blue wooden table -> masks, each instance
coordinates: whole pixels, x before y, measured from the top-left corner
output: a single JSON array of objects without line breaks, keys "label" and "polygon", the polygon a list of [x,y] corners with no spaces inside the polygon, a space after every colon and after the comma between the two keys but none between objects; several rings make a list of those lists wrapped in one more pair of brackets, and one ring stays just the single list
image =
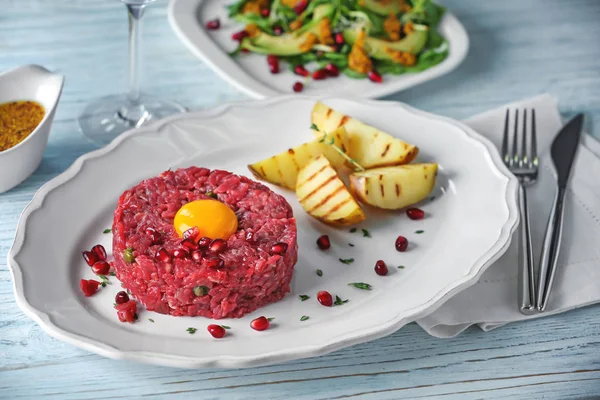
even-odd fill
[{"label": "blue wooden table", "polygon": [[[0,4],[0,71],[28,63],[37,63],[66,74],[66,83],[44,159],[36,173],[20,186],[0,196],[0,398],[89,399],[129,398],[260,399],[334,399],[347,398],[376,399],[423,398],[465,399],[552,398],[561,399],[600,398],[600,308],[592,307],[553,317],[510,325],[488,333],[473,329],[450,341],[432,338],[413,324],[386,338],[319,357],[274,366],[239,370],[180,370],[109,360],[50,338],[17,308],[13,297],[11,277],[5,262],[20,212],[41,185],[66,169],[78,156],[95,148],[77,131],[76,118],[86,103],[100,96],[121,91],[126,85],[127,23],[124,7],[115,0],[3,0]],[[600,0],[506,0],[448,0],[443,2],[463,21],[471,38],[471,50],[464,64],[452,74],[391,97],[432,112],[462,118],[525,97],[545,92],[558,96],[562,112],[584,111],[594,121],[600,121]],[[144,37],[146,46],[146,91],[179,101],[190,108],[202,108],[244,97],[189,53],[171,31],[166,18],[166,0],[160,0],[149,9]]]}]

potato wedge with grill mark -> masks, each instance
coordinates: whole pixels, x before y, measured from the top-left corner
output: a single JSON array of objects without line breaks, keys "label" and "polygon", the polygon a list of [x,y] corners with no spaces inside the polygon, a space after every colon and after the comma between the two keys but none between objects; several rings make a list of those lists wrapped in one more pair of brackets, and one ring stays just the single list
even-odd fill
[{"label": "potato wedge with grill mark", "polygon": [[296,187],[296,193],[300,203],[306,212],[313,217],[327,224],[343,226],[354,224],[364,220],[366,217],[362,209],[350,193],[332,165],[325,156],[321,155],[313,160],[299,171]]},{"label": "potato wedge with grill mark", "polygon": [[335,110],[318,101],[312,111],[311,122],[316,125],[320,132],[313,131],[316,137],[323,134],[321,132],[332,132],[341,127],[346,128],[348,139],[348,155],[363,167],[367,169],[371,168],[407,164],[413,160],[418,154],[418,148],[391,135]]},{"label": "potato wedge with grill mark", "polygon": [[415,164],[378,168],[365,171],[352,173],[349,178],[351,193],[362,203],[385,209],[400,209],[414,204],[426,198],[431,192],[435,184],[438,166],[435,162],[426,164]]},{"label": "potato wedge with grill mark", "polygon": [[333,144],[342,149],[346,149],[348,145],[346,132],[344,128],[340,128],[329,134],[324,137],[322,135],[313,141],[302,144],[271,157],[248,166],[249,169],[256,178],[287,188],[294,190],[296,187],[298,172],[313,159],[323,154],[330,160],[334,167],[338,169],[343,167],[347,161],[329,144]]}]

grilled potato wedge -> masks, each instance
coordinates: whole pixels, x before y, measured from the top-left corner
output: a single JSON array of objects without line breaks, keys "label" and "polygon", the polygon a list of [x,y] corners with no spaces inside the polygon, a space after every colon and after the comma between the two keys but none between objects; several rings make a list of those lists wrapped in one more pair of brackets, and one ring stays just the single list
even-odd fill
[{"label": "grilled potato wedge", "polygon": [[362,209],[352,196],[327,158],[323,154],[310,162],[298,173],[298,179],[296,187],[296,193],[300,203],[306,212],[313,217],[325,223],[340,226],[346,226],[363,221],[366,217]]},{"label": "grilled potato wedge", "polygon": [[[366,169],[378,167],[407,164],[413,160],[418,153],[418,148],[388,134],[351,117],[330,108],[321,102],[317,102],[312,111],[311,119],[321,132],[332,132],[343,126],[347,131],[349,143],[348,155]],[[319,136],[323,133],[314,131],[315,135]]]},{"label": "grilled potato wedge", "polygon": [[436,163],[412,164],[399,166],[378,168],[365,171],[352,173],[349,178],[350,184],[350,190],[355,197],[363,203],[385,209],[400,209],[416,203],[426,198],[431,192],[435,183],[438,167]]},{"label": "grilled potato wedge", "polygon": [[293,190],[296,188],[297,177],[300,170],[313,159],[322,154],[326,156],[331,162],[336,169],[343,167],[346,161],[329,143],[333,143],[341,149],[346,151],[348,144],[346,131],[343,127],[329,134],[324,139],[322,133],[319,138],[290,149],[271,157],[248,166],[249,169],[256,178]]}]

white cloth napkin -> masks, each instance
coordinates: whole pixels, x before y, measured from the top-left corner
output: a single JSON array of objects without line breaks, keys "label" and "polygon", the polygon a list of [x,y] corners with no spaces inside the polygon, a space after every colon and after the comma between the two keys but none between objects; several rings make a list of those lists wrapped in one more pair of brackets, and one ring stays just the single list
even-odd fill
[{"label": "white cloth napkin", "polygon": [[[600,210],[600,143],[588,135],[583,135],[566,197],[564,230],[554,285],[547,311],[542,315],[524,316],[518,310],[517,232],[506,253],[484,273],[475,285],[456,295],[431,314],[417,322],[425,331],[434,336],[443,338],[456,336],[471,325],[476,324],[485,332],[510,322],[550,315],[600,302]],[[562,126],[556,99],[548,95],[542,95],[475,116],[464,123],[492,141],[497,147],[501,146],[506,108],[536,108],[538,148],[541,166],[537,184],[527,190],[530,206],[531,225],[535,262],[539,260],[541,245],[555,190],[555,174],[549,151],[552,140]]]}]

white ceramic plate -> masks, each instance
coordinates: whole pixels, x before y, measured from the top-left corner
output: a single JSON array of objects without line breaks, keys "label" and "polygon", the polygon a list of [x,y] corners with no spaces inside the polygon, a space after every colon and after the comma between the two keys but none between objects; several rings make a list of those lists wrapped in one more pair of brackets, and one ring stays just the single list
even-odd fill
[{"label": "white ceramic plate", "polygon": [[[280,74],[272,75],[267,67],[265,57],[253,54],[243,55],[234,59],[227,54],[236,48],[236,44],[231,38],[231,34],[242,29],[243,25],[229,19],[225,5],[230,3],[220,0],[171,0],[169,8],[169,19],[175,32],[190,50],[212,68],[225,80],[251,97],[262,98],[291,93],[294,82],[304,79],[283,68]],[[469,40],[465,29],[455,16],[448,12],[438,26],[441,33],[449,42],[450,53],[444,61],[436,66],[421,72],[396,76],[386,75],[382,84],[374,84],[367,79],[357,80],[343,76],[313,83],[305,86],[304,94],[325,96],[379,98],[411,87],[443,75],[456,68],[466,56],[469,45]],[[219,17],[222,27],[215,31],[208,31],[204,29],[206,21]]]},{"label": "white ceramic plate", "polygon": [[[474,283],[480,274],[505,251],[518,219],[516,196],[517,182],[504,167],[492,144],[464,125],[393,102],[324,99],[327,104],[399,136],[421,147],[421,160],[435,160],[441,165],[433,200],[426,200],[421,206],[428,214],[423,221],[410,221],[403,212],[368,212],[370,218],[358,227],[369,229],[372,238],[325,226],[303,213],[293,193],[275,188],[292,204],[298,225],[299,260],[295,268],[291,294],[278,303],[270,305],[240,319],[221,322],[232,327],[225,339],[215,341],[205,330],[211,321],[205,318],[171,317],[141,310],[139,322],[132,324],[119,323],[113,306],[114,295],[121,288],[115,277],[111,277],[112,284],[86,299],[78,287],[79,279],[93,277],[80,252],[100,242],[109,250],[112,236],[101,232],[112,224],[112,212],[120,194],[127,188],[166,169],[194,165],[225,169],[248,176],[247,164],[311,139],[309,114],[316,99],[290,96],[254,102],[225,105],[209,110],[179,115],[145,128],[123,134],[105,148],[83,155],[68,170],[42,187],[22,214],[8,261],[14,276],[16,300],[20,307],[53,336],[105,356],[182,367],[244,367],[324,354],[340,348],[382,337],[433,311],[443,301]],[[315,301],[318,290],[327,290],[350,302],[330,309]],[[252,331],[248,322],[260,315],[276,318],[273,328],[263,332]],[[324,232],[330,235],[333,245],[328,252],[318,251],[314,240]],[[390,267],[390,275],[381,278],[372,271],[377,259],[384,259]],[[399,233],[411,240],[409,251],[399,254],[393,246]],[[374,286],[371,292],[347,286],[351,282],[365,282]],[[339,258],[356,258],[350,266],[338,262]],[[311,295],[311,300],[300,302],[299,294]],[[186,332],[188,326],[199,329],[193,336]],[[317,267],[325,273],[321,278],[315,272]],[[304,314],[311,319],[299,321]]]}]

